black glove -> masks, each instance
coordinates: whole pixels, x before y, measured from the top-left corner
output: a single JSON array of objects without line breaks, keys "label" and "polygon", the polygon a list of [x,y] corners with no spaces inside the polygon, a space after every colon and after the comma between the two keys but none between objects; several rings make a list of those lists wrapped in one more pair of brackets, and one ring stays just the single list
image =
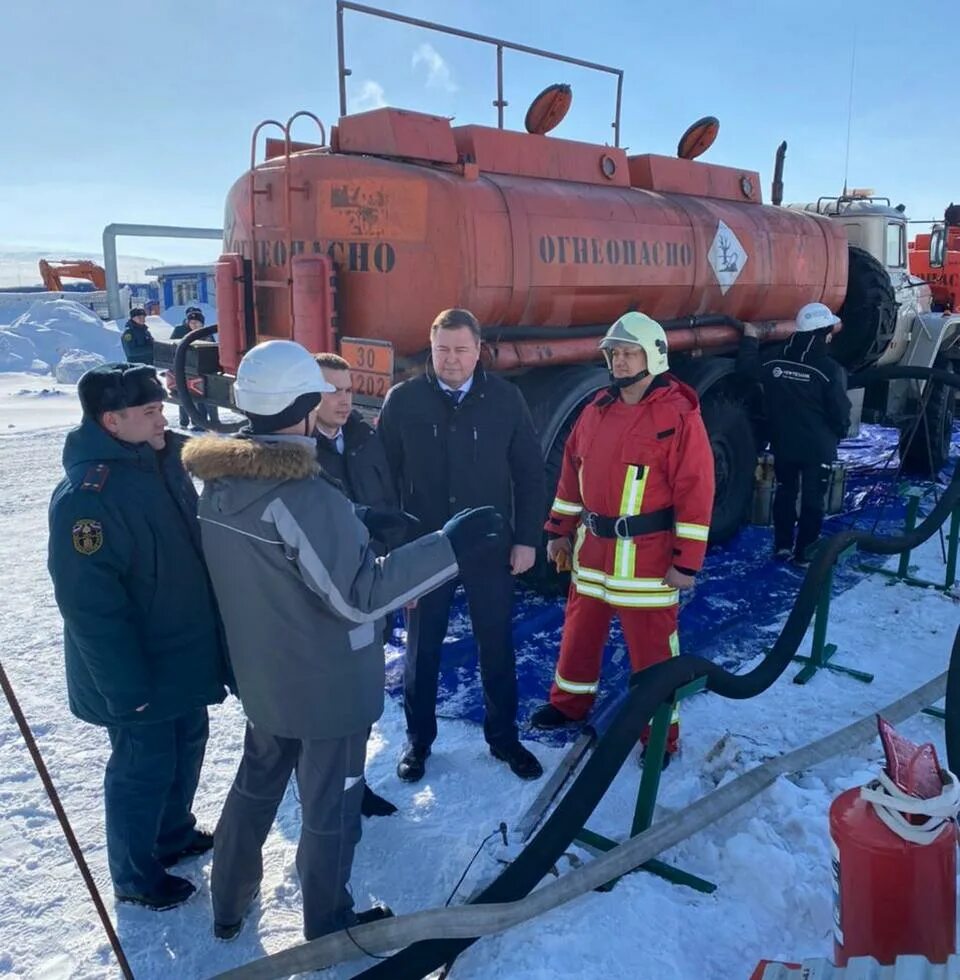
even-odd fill
[{"label": "black glove", "polygon": [[448,538],[454,551],[458,564],[463,564],[464,559],[476,558],[483,552],[505,544],[506,532],[506,521],[492,505],[461,511],[445,523],[441,530]]},{"label": "black glove", "polygon": [[382,541],[395,537],[405,540],[415,532],[420,526],[420,521],[413,515],[400,510],[390,511],[367,508],[363,513],[361,519],[372,537]]}]

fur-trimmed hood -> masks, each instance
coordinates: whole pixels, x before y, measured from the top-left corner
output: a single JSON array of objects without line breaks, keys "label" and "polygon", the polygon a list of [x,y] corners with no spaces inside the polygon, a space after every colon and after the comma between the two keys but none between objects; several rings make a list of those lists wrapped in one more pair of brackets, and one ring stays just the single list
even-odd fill
[{"label": "fur-trimmed hood", "polygon": [[182,462],[190,473],[208,484],[205,493],[215,498],[217,509],[226,513],[239,511],[284,482],[316,478],[320,472],[314,440],[306,437],[259,437],[244,435],[225,437],[208,435],[190,439],[182,452]]}]

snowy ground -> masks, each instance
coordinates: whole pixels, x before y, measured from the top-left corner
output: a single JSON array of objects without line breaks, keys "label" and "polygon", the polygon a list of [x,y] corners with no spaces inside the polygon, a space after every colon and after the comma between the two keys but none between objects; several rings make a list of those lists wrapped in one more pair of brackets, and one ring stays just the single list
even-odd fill
[{"label": "snowy ground", "polygon": [[[830,801],[844,788],[864,782],[876,768],[880,749],[876,743],[774,786],[748,805],[678,847],[667,859],[719,883],[718,891],[707,897],[641,873],[624,878],[611,893],[592,894],[495,938],[481,940],[459,958],[451,974],[454,980],[537,980],[549,978],[745,978],[760,959],[829,956],[833,945],[827,814]],[[301,941],[299,891],[294,865],[299,818],[295,796],[289,792],[266,847],[263,898],[240,938],[230,946],[213,942],[208,894],[209,856],[184,866],[201,891],[182,909],[160,914],[113,905],[105,861],[101,784],[108,743],[103,732],[74,720],[66,707],[58,615],[45,569],[47,501],[58,478],[64,433],[78,416],[74,389],[34,375],[0,375],[0,564],[7,579],[0,606],[3,661],[51,771],[138,978],[200,978]],[[877,672],[872,686],[824,671],[804,688],[791,684],[792,669],[767,693],[746,703],[701,694],[683,705],[683,753],[665,774],[660,803],[678,810],[755,763],[832,731],[913,689],[945,668],[960,610],[956,600],[937,591],[912,589],[875,576],[860,581],[835,601],[829,626],[839,662]],[[367,777],[376,789],[400,805],[398,816],[366,822],[352,877],[358,907],[383,900],[401,913],[442,905],[478,845],[502,819],[511,826],[534,799],[540,784],[521,784],[486,753],[480,730],[473,723],[443,720],[425,781],[410,787],[394,777],[395,758],[403,740],[402,711],[391,698],[371,741]],[[9,711],[0,705],[0,976],[53,979],[118,976],[109,947]],[[213,827],[239,758],[243,723],[238,703],[232,700],[211,711],[211,737],[196,807],[201,823]],[[630,762],[590,821],[592,829],[621,837],[629,826],[640,771]],[[901,729],[916,740],[933,740],[945,761],[941,723],[920,715]],[[497,869],[491,854],[481,854],[460,890],[465,895]],[[916,554],[920,574],[943,575],[938,542]],[[534,746],[548,768],[562,757],[561,747]],[[348,977],[361,968],[355,963],[328,972],[325,977]],[[758,622],[753,629],[773,639],[777,622]]]}]

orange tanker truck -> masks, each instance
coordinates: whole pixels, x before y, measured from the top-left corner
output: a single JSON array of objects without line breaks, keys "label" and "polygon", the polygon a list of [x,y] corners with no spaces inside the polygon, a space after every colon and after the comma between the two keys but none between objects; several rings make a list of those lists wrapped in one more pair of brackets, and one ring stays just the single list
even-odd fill
[{"label": "orange tanker truck", "polygon": [[[502,79],[497,75],[501,126],[455,125],[447,118],[389,107],[347,115],[341,33],[341,115],[328,137],[314,115],[299,112],[285,125],[261,122],[253,136],[250,168],[230,189],[225,208],[224,253],[217,265],[218,345],[194,343],[180,355],[181,390],[230,408],[233,376],[243,352],[267,338],[293,338],[312,351],[339,350],[353,366],[358,401],[373,413],[391,383],[423,370],[428,348],[428,325],[443,307],[469,307],[484,326],[485,365],[515,381],[530,405],[553,482],[566,435],[583,406],[609,380],[596,346],[609,324],[626,311],[637,308],[660,320],[669,333],[671,370],[699,392],[715,455],[717,494],[711,538],[728,539],[744,521],[751,501],[758,446],[756,389],[735,373],[735,353],[744,320],[759,325],[769,343],[789,336],[799,306],[817,300],[838,311],[845,324],[836,344],[838,358],[852,369],[876,362],[895,336],[896,308],[887,268],[862,249],[850,249],[843,225],[825,216],[778,206],[784,147],[778,157],[774,207],[763,204],[758,172],[696,160],[713,141],[719,124],[708,116],[685,132],[675,157],[628,153],[617,145],[576,142],[547,135],[571,105],[569,86],[551,86],[532,103],[522,132],[502,129]],[[310,117],[321,135],[316,144],[291,141],[290,126],[297,117]],[[265,160],[255,161],[258,134],[272,124],[282,137],[266,140]],[[615,73],[622,84],[622,72],[523,47],[524,51]],[[470,34],[473,39],[510,49],[510,42]],[[619,143],[619,83],[613,141]],[[340,1],[338,29],[344,10],[359,9]]]}]

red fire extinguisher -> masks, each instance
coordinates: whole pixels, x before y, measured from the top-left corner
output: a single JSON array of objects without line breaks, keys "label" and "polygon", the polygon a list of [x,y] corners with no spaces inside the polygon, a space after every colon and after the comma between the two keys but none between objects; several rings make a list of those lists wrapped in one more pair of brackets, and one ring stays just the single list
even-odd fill
[{"label": "red fire extinguisher", "polygon": [[933,745],[917,746],[901,737],[882,719],[878,719],[888,767],[869,785],[848,790],[835,799],[830,809],[834,903],[835,965],[844,967],[850,957],[872,956],[882,965],[893,964],[897,956],[918,953],[933,963],[943,963],[956,949],[956,818],[960,802],[960,783],[953,774],[939,767]]}]

